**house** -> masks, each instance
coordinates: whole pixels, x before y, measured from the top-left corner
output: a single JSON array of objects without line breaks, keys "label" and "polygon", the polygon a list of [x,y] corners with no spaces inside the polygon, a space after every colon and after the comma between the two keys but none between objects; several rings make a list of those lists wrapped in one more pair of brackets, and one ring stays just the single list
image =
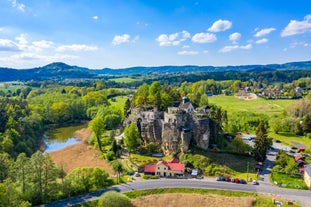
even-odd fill
[{"label": "house", "polygon": [[167,162],[162,160],[159,161],[159,162],[151,164],[148,164],[144,166],[144,173],[147,174],[156,175],[164,177],[177,177],[184,176],[185,166],[182,162],[181,164],[178,159],[175,158]]},{"label": "house", "polygon": [[307,165],[304,171],[304,180],[309,189],[311,189],[311,164],[310,164],[308,165]]}]

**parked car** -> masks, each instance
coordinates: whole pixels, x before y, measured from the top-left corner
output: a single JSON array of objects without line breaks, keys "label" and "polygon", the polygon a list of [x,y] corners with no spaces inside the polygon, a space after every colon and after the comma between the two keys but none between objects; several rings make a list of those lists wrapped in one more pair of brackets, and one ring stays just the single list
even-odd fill
[{"label": "parked car", "polygon": [[137,172],[135,172],[135,177],[140,177],[140,174]]},{"label": "parked car", "polygon": [[259,185],[259,183],[255,180],[253,180],[252,183],[254,185]]},{"label": "parked car", "polygon": [[220,176],[217,176],[216,179],[216,181],[221,181]]},{"label": "parked car", "polygon": [[276,143],[281,143],[281,141],[279,140],[275,140]]},{"label": "parked car", "polygon": [[234,182],[237,183],[239,183],[240,180],[237,178],[235,178]]},{"label": "parked car", "polygon": [[291,150],[297,150],[297,147],[293,146],[292,148],[291,146]]},{"label": "parked car", "polygon": [[244,179],[240,179],[239,183],[242,184],[247,184],[247,183]]},{"label": "parked car", "polygon": [[231,180],[229,176],[226,176],[225,179],[226,182],[230,182]]}]

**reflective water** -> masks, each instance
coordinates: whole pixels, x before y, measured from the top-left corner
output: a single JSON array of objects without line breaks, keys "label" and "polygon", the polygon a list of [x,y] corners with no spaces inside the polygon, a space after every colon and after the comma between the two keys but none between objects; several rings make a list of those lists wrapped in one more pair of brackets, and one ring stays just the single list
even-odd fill
[{"label": "reflective water", "polygon": [[51,152],[59,150],[64,148],[70,145],[71,145],[81,142],[74,137],[74,132],[80,129],[85,128],[87,127],[87,123],[82,123],[84,124],[79,124],[62,127],[56,128],[51,129],[47,131],[46,132],[44,136],[44,141],[46,145],[46,149],[45,152]]}]

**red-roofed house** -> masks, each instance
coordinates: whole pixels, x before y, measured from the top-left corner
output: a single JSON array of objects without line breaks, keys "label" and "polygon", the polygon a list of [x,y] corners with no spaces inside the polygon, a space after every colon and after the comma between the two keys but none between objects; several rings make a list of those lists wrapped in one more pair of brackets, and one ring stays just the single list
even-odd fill
[{"label": "red-roofed house", "polygon": [[178,159],[175,158],[167,162],[162,160],[156,163],[152,164],[148,164],[144,166],[144,173],[147,174],[157,175],[165,177],[170,177],[183,176],[184,174],[185,166],[182,162],[181,164]]}]

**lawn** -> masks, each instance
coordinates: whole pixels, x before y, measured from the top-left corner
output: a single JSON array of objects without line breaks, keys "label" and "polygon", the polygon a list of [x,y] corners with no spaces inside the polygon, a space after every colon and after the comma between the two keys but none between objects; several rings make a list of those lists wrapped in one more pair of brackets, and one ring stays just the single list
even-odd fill
[{"label": "lawn", "polygon": [[167,161],[173,158],[169,156],[166,156],[162,158],[155,157],[143,155],[135,154],[131,154],[131,161],[136,164],[139,165],[145,165],[143,164],[153,163],[158,161],[162,159]]},{"label": "lawn", "polygon": [[296,141],[296,143],[300,143],[306,146],[306,147],[310,147],[311,145],[311,139],[308,138],[304,136],[298,136],[293,133],[287,133],[281,132],[278,134],[276,134],[270,131],[269,136],[275,139],[277,139],[281,141],[282,143],[290,146],[294,146]]},{"label": "lawn", "polygon": [[231,96],[220,95],[216,96],[209,97],[209,103],[214,104],[218,106],[220,106],[230,114],[230,113],[237,112],[251,112],[261,114],[265,114],[269,116],[277,115],[284,111],[284,109],[286,109],[288,105],[297,100],[267,100],[262,98],[258,98],[250,100],[242,100],[235,96]]},{"label": "lawn", "polygon": [[308,189],[304,181],[300,176],[294,177],[288,176],[288,175],[276,172],[272,172],[270,178],[272,182],[273,183],[281,187],[297,189]]}]

